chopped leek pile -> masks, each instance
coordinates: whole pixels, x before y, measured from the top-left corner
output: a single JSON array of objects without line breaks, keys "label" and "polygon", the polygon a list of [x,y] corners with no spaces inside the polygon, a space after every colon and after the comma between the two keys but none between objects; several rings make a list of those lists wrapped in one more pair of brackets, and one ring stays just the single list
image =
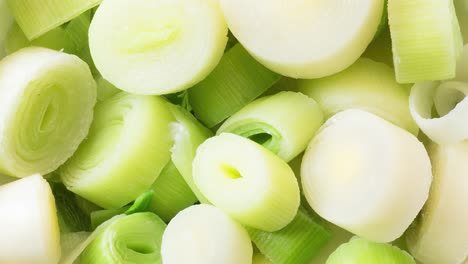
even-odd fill
[{"label": "chopped leek pile", "polygon": [[408,264],[468,264],[468,0],[12,0],[0,0],[0,264]]}]

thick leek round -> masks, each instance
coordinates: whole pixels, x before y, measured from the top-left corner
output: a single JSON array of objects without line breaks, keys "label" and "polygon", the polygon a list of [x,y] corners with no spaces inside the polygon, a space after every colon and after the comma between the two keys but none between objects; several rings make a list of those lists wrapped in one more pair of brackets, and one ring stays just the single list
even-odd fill
[{"label": "thick leek round", "polygon": [[183,263],[200,264],[251,264],[253,251],[251,242],[248,234],[243,227],[219,209],[210,205],[196,205],[188,208],[177,214],[167,227],[163,236],[161,249],[162,259],[164,264],[179,264]]},{"label": "thick leek round", "polygon": [[301,78],[318,78],[333,74],[345,69],[358,59],[372,40],[376,32],[382,17],[384,5],[384,0],[363,0],[359,1],[331,0],[306,1],[302,0],[220,0],[221,6],[231,31],[243,46],[260,62],[272,70],[288,77]]},{"label": "thick leek round", "polygon": [[305,196],[312,209],[325,219],[353,233],[371,240],[382,242],[389,242],[401,236],[420,211],[428,197],[431,180],[431,166],[429,158],[423,144],[419,142],[415,136],[375,115],[361,110],[347,110],[336,115],[327,121],[319,133],[314,137],[304,155],[301,171],[302,184]]},{"label": "thick leek round", "polygon": [[32,47],[23,49],[3,59],[0,63],[0,136],[0,173],[18,177],[23,177],[36,173],[46,174],[56,169],[73,154],[87,134],[93,117],[93,109],[96,99],[96,86],[88,66],[81,60],[75,56],[43,48]]},{"label": "thick leek round", "polygon": [[344,110],[353,108],[367,111],[377,115],[396,125],[401,127],[416,135],[419,129],[413,120],[408,108],[409,92],[410,90],[408,86],[398,84],[395,80],[394,71],[390,66],[365,58],[361,58],[349,68],[335,75],[319,79],[311,80],[300,80],[297,85],[299,91],[315,99],[322,109],[327,119],[337,113]]},{"label": "thick leek round", "polygon": [[58,263],[60,256],[60,235],[54,199],[52,192],[48,183],[39,175],[35,175],[18,180],[0,187],[0,207],[2,211],[0,230],[0,263],[17,264],[45,264]]},{"label": "thick leek round", "polygon": [[416,259],[426,264],[438,264],[442,263],[451,264],[461,264],[468,256],[468,231],[467,227],[468,219],[468,179],[467,175],[468,167],[468,142],[464,142],[451,145],[440,146],[433,144],[430,148],[430,155],[433,166],[433,170],[434,178],[430,193],[429,198],[421,214],[407,233],[407,240],[410,251]]},{"label": "thick leek round", "polygon": [[80,257],[80,264],[93,264],[97,263],[104,264],[127,263],[150,264],[161,263],[161,242],[166,225],[159,217],[152,213],[147,212],[145,213],[138,213],[123,217],[116,220],[107,225],[87,247]]},{"label": "thick leek round", "polygon": [[377,263],[382,264],[416,264],[416,263],[412,256],[406,252],[390,244],[378,243],[359,238],[353,238],[351,241],[342,245],[334,252],[330,256],[326,262],[326,264],[373,264]]},{"label": "thick leek round", "polygon": [[171,143],[169,124],[173,119],[165,101],[158,97],[134,95],[122,92],[97,104],[95,110],[95,117],[88,135],[71,159],[61,167],[60,172],[62,180],[69,190],[106,209],[117,209],[136,199],[139,195],[150,188],[170,158],[170,151]]},{"label": "thick leek round", "polygon": [[293,171],[284,161],[262,146],[246,138],[231,133],[223,133],[205,141],[197,150],[197,154],[193,162],[193,175],[196,185],[211,203],[220,208],[242,224],[262,230],[271,232],[276,231],[284,227],[293,220],[296,215],[300,202],[299,187]]},{"label": "thick leek round", "polygon": [[253,140],[267,148],[287,162],[291,160],[304,150],[323,122],[323,115],[321,110],[315,101],[300,93],[292,92],[281,92],[271,96],[261,98],[249,104],[225,121],[222,126],[218,129],[217,134],[225,132],[233,133]]},{"label": "thick leek round", "polygon": [[96,12],[90,27],[89,37],[91,53],[96,66],[104,78],[108,80],[118,88],[129,92],[141,94],[169,94],[189,88],[205,78],[214,68],[220,60],[227,42],[228,29],[218,4],[217,0],[104,0]]}]

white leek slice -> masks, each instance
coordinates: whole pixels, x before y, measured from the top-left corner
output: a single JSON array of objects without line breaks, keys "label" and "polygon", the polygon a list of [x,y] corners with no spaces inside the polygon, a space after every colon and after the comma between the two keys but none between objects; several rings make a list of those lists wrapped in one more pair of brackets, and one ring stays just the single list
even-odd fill
[{"label": "white leek slice", "polygon": [[87,134],[93,117],[93,110],[96,100],[96,86],[88,65],[76,56],[43,48],[29,47],[12,54],[0,61],[0,172],[7,175],[18,177],[23,177],[36,173],[46,174],[56,169],[73,154]]},{"label": "white leek slice", "polygon": [[329,119],[310,144],[304,156],[301,171],[303,190],[309,204],[321,217],[351,232],[368,239],[380,242],[388,242],[400,237],[415,218],[422,207],[428,196],[431,180],[431,166],[429,158],[423,144],[419,142],[415,136],[375,115],[361,110],[346,110]]},{"label": "white leek slice", "polygon": [[468,256],[468,229],[467,227],[468,219],[468,144],[466,141],[461,143],[448,146],[438,146],[434,144],[430,147],[430,154],[433,167],[434,178],[430,193],[429,198],[421,214],[407,234],[407,240],[410,251],[417,259],[426,264],[461,264]]},{"label": "white leek slice", "polygon": [[205,141],[198,149],[193,164],[193,177],[196,185],[209,201],[226,212],[242,224],[262,230],[271,232],[276,231],[284,227],[293,220],[296,215],[300,201],[299,187],[295,175],[289,166],[280,158],[267,149],[253,141],[237,135],[228,133],[223,133]]},{"label": "white leek slice", "polygon": [[161,248],[162,259],[164,264],[179,264],[183,263],[200,264],[248,264],[252,263],[253,248],[249,236],[243,227],[219,209],[210,205],[194,205],[182,211],[175,216],[169,224],[166,229],[163,236]]},{"label": "white leek slice", "polygon": [[219,62],[226,46],[228,29],[218,4],[217,0],[104,0],[95,14],[89,32],[90,49],[94,61],[102,76],[120,89],[133,93],[144,94],[169,94],[189,88],[205,78]]},{"label": "white leek slice", "polygon": [[[440,144],[447,144],[456,143],[468,139],[468,123],[465,121],[468,116],[468,99],[465,97],[468,93],[468,83],[452,81],[446,82],[428,82],[416,83],[411,90],[410,101],[410,111],[414,119],[423,132],[433,141]],[[432,111],[434,106],[440,117],[432,117]]]},{"label": "white leek slice", "polygon": [[4,46],[4,41],[10,29],[10,28],[14,21],[13,17],[10,12],[7,5],[7,1],[5,0],[0,0],[0,61],[6,54],[6,52]]},{"label": "white leek slice", "polygon": [[52,192],[48,183],[39,175],[33,175],[2,186],[0,186],[0,207],[2,211],[0,230],[0,263],[17,264],[54,264],[58,262],[60,257],[60,235],[54,199]]},{"label": "white leek slice", "polygon": [[317,0],[313,1],[297,0],[220,0],[221,6],[231,31],[243,46],[260,62],[270,69],[288,77],[301,78],[317,78],[327,76],[338,72],[346,68],[359,58],[373,38],[381,21],[384,4],[384,0],[363,0],[359,1],[337,0]]}]

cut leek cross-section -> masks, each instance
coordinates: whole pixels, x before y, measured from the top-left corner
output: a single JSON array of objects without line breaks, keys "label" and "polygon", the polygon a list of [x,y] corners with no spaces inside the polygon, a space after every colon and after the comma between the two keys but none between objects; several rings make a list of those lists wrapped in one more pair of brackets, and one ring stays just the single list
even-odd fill
[{"label": "cut leek cross-section", "polygon": [[158,97],[135,95],[122,92],[96,105],[94,119],[88,135],[71,159],[66,162],[60,169],[61,178],[69,190],[106,209],[116,209],[124,206],[137,198],[140,194],[149,189],[169,160],[171,143],[169,125],[173,118],[164,100]]},{"label": "cut leek cross-section", "polygon": [[394,63],[398,82],[403,83],[413,83],[423,81],[451,79],[455,76],[455,65],[463,44],[461,34],[452,0],[388,0],[388,8],[389,24],[391,33]]},{"label": "cut leek cross-section", "polygon": [[23,177],[36,173],[46,174],[56,169],[73,154],[87,134],[93,117],[93,110],[96,100],[96,85],[87,64],[75,56],[43,48],[32,47],[21,50],[3,59],[0,64],[0,173],[18,177]]},{"label": "cut leek cross-section", "polygon": [[293,171],[284,161],[264,147],[246,138],[231,133],[223,133],[205,141],[197,150],[197,154],[193,162],[193,175],[196,185],[209,201],[226,212],[242,224],[262,230],[271,232],[279,230],[292,221],[296,214],[300,203],[299,187]]},{"label": "cut leek cross-section", "polygon": [[130,92],[141,94],[169,94],[189,88],[205,78],[217,64],[223,54],[227,39],[228,30],[217,0],[104,0],[95,13],[90,29],[89,37],[91,53],[96,66],[104,78],[108,80],[120,89]]},{"label": "cut leek cross-section", "polygon": [[163,236],[161,249],[162,259],[164,264],[180,264],[184,263],[199,264],[252,264],[252,245],[248,234],[242,226],[216,207],[209,205],[196,205],[188,208],[177,214],[169,224]]},{"label": "cut leek cross-section", "polygon": [[2,211],[0,230],[0,263],[17,264],[45,264],[58,263],[60,256],[60,234],[53,194],[48,183],[39,175],[34,175],[13,182],[0,187],[0,207]]},{"label": "cut leek cross-section", "polygon": [[318,78],[333,74],[345,69],[358,59],[372,40],[377,30],[383,14],[384,0],[363,0],[359,1],[339,0],[316,0],[312,1],[294,0],[221,0],[220,3],[230,29],[242,45],[260,62],[272,70],[288,77],[301,78]]},{"label": "cut leek cross-section", "polygon": [[428,196],[431,180],[431,166],[429,158],[423,144],[419,142],[415,136],[375,115],[361,110],[346,110],[329,119],[311,142],[303,157],[301,172],[303,190],[308,202],[314,211],[327,220],[353,233],[371,240],[381,242],[389,242],[401,236],[414,219],[423,206]]},{"label": "cut leek cross-section", "polygon": [[261,98],[249,104],[225,121],[222,126],[218,129],[217,134],[224,132],[234,133],[257,142],[270,150],[287,162],[291,160],[305,149],[317,130],[323,124],[323,117],[322,112],[315,101],[300,93],[292,92],[281,92],[271,96]]}]

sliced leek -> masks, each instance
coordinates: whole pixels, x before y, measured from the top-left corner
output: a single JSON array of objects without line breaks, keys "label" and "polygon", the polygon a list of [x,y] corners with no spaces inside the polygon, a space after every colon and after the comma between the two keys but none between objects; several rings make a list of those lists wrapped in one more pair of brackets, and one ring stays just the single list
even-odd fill
[{"label": "sliced leek", "polygon": [[297,85],[299,91],[307,95],[316,100],[321,107],[327,119],[337,113],[344,110],[352,108],[365,110],[375,114],[403,128],[416,135],[419,130],[412,117],[409,111],[408,103],[410,90],[407,86],[398,84],[395,80],[394,71],[390,66],[365,58],[361,58],[349,68],[335,75],[319,79],[311,80],[300,80]]},{"label": "sliced leek", "polygon": [[411,83],[424,81],[449,79],[455,77],[455,67],[456,61],[460,54],[463,45],[461,34],[452,0],[388,0],[388,8],[389,24],[391,33],[394,63],[398,82],[403,83]]},{"label": "sliced leek", "polygon": [[178,213],[175,217],[169,224],[163,236],[161,250],[163,264],[179,264],[183,263],[200,264],[248,264],[252,263],[252,245],[248,234],[243,227],[219,209],[210,205],[194,205]]},{"label": "sliced leek", "polygon": [[250,237],[257,247],[272,263],[291,264],[309,264],[311,261],[327,243],[330,238],[330,234],[322,227],[316,223],[303,211],[299,210],[292,222],[282,229],[271,233],[247,227]]},{"label": "sliced leek", "polygon": [[248,53],[240,44],[236,44],[235,46],[228,50],[222,58],[219,64],[207,78],[189,90],[189,100],[195,114],[199,120],[209,127],[213,127],[236,112],[259,96],[281,79],[281,76],[269,70],[263,66],[254,59]]},{"label": "sliced leek", "polygon": [[32,47],[21,50],[3,59],[0,63],[0,136],[0,173],[18,177],[24,177],[34,173],[46,174],[53,171],[70,157],[87,134],[93,117],[93,109],[96,99],[96,86],[88,66],[81,60],[75,56],[43,48]]},{"label": "sliced leek", "polygon": [[[468,99],[465,97],[468,93],[468,83],[455,81],[448,81],[446,82],[428,82],[416,83],[411,90],[410,101],[410,110],[414,119],[423,132],[433,141],[440,144],[450,144],[459,142],[468,139],[468,123],[464,122],[468,113]],[[433,117],[433,107],[436,110],[439,117]]]},{"label": "sliced leek", "polygon": [[389,242],[401,236],[414,219],[427,199],[431,181],[431,164],[427,153],[423,145],[413,135],[375,115],[361,110],[347,110],[336,115],[327,121],[319,133],[313,139],[308,147],[304,156],[301,171],[302,184],[305,196],[312,209],[325,219],[349,231],[365,238],[380,242]]},{"label": "sliced leek", "polygon": [[430,192],[429,198],[422,212],[408,232],[407,238],[408,246],[414,257],[423,263],[428,264],[437,264],[441,263],[452,264],[461,264],[468,256],[468,230],[466,225],[468,222],[468,180],[467,174],[468,168],[468,142],[464,142],[452,145],[438,146],[434,144],[430,147],[430,154],[433,167],[434,180]]},{"label": "sliced leek", "polygon": [[233,133],[253,140],[267,148],[287,162],[291,160],[304,150],[316,132],[323,122],[323,115],[321,110],[315,101],[300,93],[292,92],[281,92],[274,95],[260,98],[249,104],[236,113],[224,122],[222,126],[218,129],[217,134],[225,132]]},{"label": "sliced leek", "polygon": [[89,38],[92,57],[101,75],[119,88],[129,92],[141,94],[168,94],[187,89],[204,79],[214,68],[220,60],[227,42],[228,29],[223,17],[217,0],[105,0],[99,7],[94,16],[90,29]]},{"label": "sliced leek", "polygon": [[29,40],[34,39],[70,20],[99,4],[102,0],[43,0],[39,1],[33,0],[6,0],[13,15],[23,31]]},{"label": "sliced leek", "polygon": [[416,264],[416,263],[412,256],[406,252],[396,247],[389,244],[379,243],[374,242],[360,238],[354,238],[349,242],[342,245],[334,252],[330,256],[326,262],[326,264],[372,264],[376,263],[383,264]]},{"label": "sliced leek", "polygon": [[107,225],[87,247],[80,257],[80,264],[89,264],[100,263],[104,264],[125,263],[151,264],[156,263],[161,263],[161,255],[160,251],[162,238],[166,225],[159,217],[152,213],[147,212],[145,213],[138,213],[120,218]]},{"label": "sliced leek", "polygon": [[262,230],[271,232],[276,231],[284,227],[293,220],[297,212],[300,201],[298,183],[292,170],[284,161],[262,146],[246,138],[231,133],[223,133],[205,141],[197,150],[197,154],[193,162],[193,174],[194,180],[199,189],[208,199],[212,203],[226,212],[242,224]]},{"label": "sliced leek", "polygon": [[288,77],[312,79],[334,74],[346,68],[359,58],[375,35],[383,14],[384,0],[365,0],[361,1],[329,0],[310,1],[296,0],[285,1],[281,0],[221,0],[220,3],[230,29],[242,45],[260,62],[272,70]]},{"label": "sliced leek", "polygon": [[95,116],[88,135],[71,159],[61,167],[60,172],[62,180],[69,190],[106,209],[114,209],[122,207],[137,198],[140,194],[149,189],[158,176],[165,165],[169,161],[171,144],[169,124],[173,119],[165,101],[158,97],[134,95],[122,92],[106,100],[97,104],[95,110]]},{"label": "sliced leek", "polygon": [[0,240],[0,263],[17,264],[46,264],[57,263],[60,257],[60,235],[54,199],[52,192],[48,183],[39,175],[33,175],[2,186],[0,186],[0,207],[2,211],[0,230],[1,235]]}]

